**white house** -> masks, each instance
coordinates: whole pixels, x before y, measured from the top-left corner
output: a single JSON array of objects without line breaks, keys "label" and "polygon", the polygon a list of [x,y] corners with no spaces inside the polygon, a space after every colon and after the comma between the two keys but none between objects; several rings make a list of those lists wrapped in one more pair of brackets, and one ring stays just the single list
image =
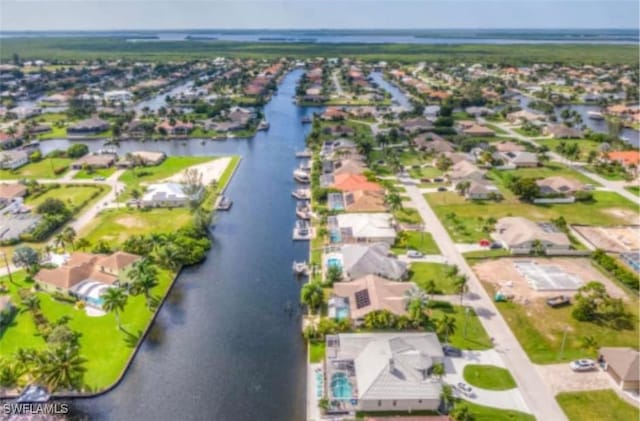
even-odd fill
[{"label": "white house", "polygon": [[104,93],[104,100],[111,103],[126,103],[130,102],[133,98],[133,94],[131,92],[124,90],[114,90],[112,91],[108,91]]},{"label": "white house", "polygon": [[565,233],[557,229],[553,224],[547,223],[537,223],[523,217],[503,217],[498,220],[496,224],[496,232],[493,236],[504,245],[503,246],[514,254],[529,254],[533,249],[538,241],[544,250],[554,252],[570,250],[571,242]]},{"label": "white house", "polygon": [[149,185],[140,202],[143,207],[179,207],[188,206],[189,202],[193,200],[199,200],[202,196],[204,189],[202,188],[195,194],[190,195],[185,192],[185,185],[180,183],[170,183],[161,183]]},{"label": "white house", "polygon": [[16,169],[28,163],[29,159],[27,152],[20,150],[9,150],[0,152],[0,169]]},{"label": "white house", "polygon": [[346,213],[335,216],[330,223],[338,230],[342,242],[382,242],[391,245],[395,242],[396,236],[396,231],[393,221],[393,216],[388,213]]}]

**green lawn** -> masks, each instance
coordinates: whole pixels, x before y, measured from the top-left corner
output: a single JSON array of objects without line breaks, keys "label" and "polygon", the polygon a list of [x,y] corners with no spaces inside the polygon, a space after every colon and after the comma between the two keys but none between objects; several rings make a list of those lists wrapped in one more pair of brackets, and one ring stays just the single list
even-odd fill
[{"label": "green lawn", "polygon": [[394,211],[393,215],[398,222],[413,225],[423,224],[423,221],[417,210],[413,208],[404,207],[404,208]]},{"label": "green lawn", "polygon": [[412,231],[405,231],[399,234],[400,241],[397,241],[392,250],[395,254],[401,254],[406,253],[407,250],[416,250],[421,252],[424,254],[440,254],[440,250],[430,232]]},{"label": "green lawn", "polygon": [[469,364],[464,367],[463,375],[466,382],[473,386],[484,389],[493,390],[507,390],[517,387],[515,381],[507,369],[500,367],[491,365]]},{"label": "green lawn", "polygon": [[135,208],[105,209],[92,221],[84,227],[80,234],[93,244],[103,240],[111,244],[120,244],[130,236],[154,233],[164,233],[173,232],[182,227],[186,226],[191,220],[192,216],[187,208],[161,209],[162,208],[144,210]]},{"label": "green lawn", "polygon": [[[464,307],[456,305],[444,305],[440,302],[430,301],[429,317],[434,323],[437,319],[442,318],[445,314],[454,318],[456,327],[453,333],[449,335],[448,342],[452,345],[461,349],[476,350],[484,350],[492,348],[492,344],[490,338],[481,323],[475,312],[471,308],[467,314]],[[436,295],[433,300],[438,300]],[[466,337],[465,334],[465,323],[466,325]]]},{"label": "green lawn", "polygon": [[[569,224],[602,225],[612,225],[627,224],[630,218],[637,214],[637,206],[630,201],[614,192],[594,191],[593,196],[594,200],[590,202],[582,202],[570,204],[560,204],[538,205],[520,202],[516,199],[506,199],[500,202],[469,202],[455,192],[445,192],[437,194],[426,194],[425,197],[455,242],[464,243],[472,243],[488,237],[488,232],[482,231],[487,217],[492,217],[496,219],[507,216],[521,216],[537,221],[547,221],[563,216]],[[455,213],[455,218],[450,217]]]},{"label": "green lawn", "polygon": [[[81,334],[79,342],[81,355],[87,359],[85,381],[91,389],[101,389],[110,385],[116,380],[133,350],[132,343],[136,343],[141,333],[149,323],[153,314],[146,306],[144,296],[130,296],[126,307],[121,316],[124,332],[117,329],[114,315],[110,314],[100,317],[90,317],[82,310],[76,310],[73,305],[54,300],[48,293],[38,292],[42,313],[52,323],[66,315],[71,317],[69,327]],[[13,322],[4,332],[0,332],[0,355],[9,357],[21,348],[30,348],[41,349],[45,347],[45,342],[37,333],[30,312],[18,312]],[[25,272],[21,271],[14,274],[15,285],[8,282],[8,277],[0,278],[9,287],[12,301],[19,305],[20,301],[18,293],[18,288],[31,288],[33,284],[25,282]],[[166,293],[173,275],[161,270],[158,279],[159,285],[152,290],[152,295],[160,297]]]},{"label": "green lawn", "polygon": [[498,170],[491,170],[489,176],[498,183],[499,187],[507,188],[504,182],[508,176],[517,176],[523,178],[544,178],[552,176],[563,176],[575,179],[585,184],[599,185],[599,184],[582,174],[564,165],[557,163],[546,163],[543,167],[527,168],[521,168],[513,170],[506,170],[502,171]]},{"label": "green lawn", "polygon": [[600,147],[601,143],[592,140],[586,139],[534,139],[536,143],[542,146],[547,146],[550,151],[557,152],[556,148],[562,141],[568,146],[573,144],[577,144],[581,152],[579,160],[586,161],[589,153],[591,150],[598,152]]},{"label": "green lawn", "polygon": [[613,390],[596,390],[585,392],[562,392],[557,395],[556,399],[564,411],[570,421],[633,420],[638,420],[640,417],[640,413],[639,409],[621,399]]},{"label": "green lawn", "polygon": [[511,410],[506,410],[490,407],[480,405],[467,401],[461,400],[469,409],[474,418],[474,421],[535,421],[536,419],[533,415]]},{"label": "green lawn", "polygon": [[449,266],[440,263],[424,262],[413,262],[410,267],[410,276],[409,280],[416,283],[419,287],[424,288],[428,281],[433,280],[436,286],[437,294],[455,294],[453,279],[446,275]]},{"label": "green lawn", "polygon": [[320,342],[314,342],[309,342],[309,359],[311,363],[318,363],[323,361],[325,356],[326,344],[324,341]]},{"label": "green lawn", "polygon": [[53,188],[41,195],[34,198],[28,197],[25,202],[27,204],[36,207],[47,199],[52,198],[60,199],[67,204],[69,208],[72,208],[90,200],[96,192],[105,193],[111,189],[107,186],[99,185],[72,185],[64,184],[57,188]]},{"label": "green lawn", "polygon": [[409,173],[412,178],[418,179],[427,178],[431,179],[433,178],[440,177],[444,174],[442,171],[434,167],[421,167],[423,168],[415,169],[413,168],[409,170]]},{"label": "green lawn", "polygon": [[[638,310],[633,304],[625,307],[633,314],[636,321],[632,330],[618,330],[592,323],[576,321],[571,315],[572,306],[553,309],[545,305],[544,298],[533,300],[525,307],[520,304],[512,302],[495,303],[497,307],[509,325],[522,346],[534,363],[541,364],[557,363],[582,358],[597,358],[596,352],[583,350],[582,343],[583,338],[591,335],[600,346],[637,347],[639,331],[637,326]],[[564,352],[560,358],[560,351],[565,329],[568,329]],[[485,287],[492,296],[496,289],[486,282]]]},{"label": "green lawn", "polygon": [[47,179],[59,178],[65,174],[66,170],[59,174],[55,174],[55,169],[61,168],[69,166],[72,160],[67,158],[45,158],[38,162],[28,164],[15,170],[0,170],[0,180],[5,179],[16,179],[29,178],[38,179],[49,178]]},{"label": "green lawn", "polygon": [[625,189],[635,194],[636,195],[640,196],[640,186],[626,186]]},{"label": "green lawn", "polygon": [[111,167],[109,168],[105,168],[97,169],[89,171],[83,169],[78,171],[73,178],[76,179],[93,179],[96,177],[102,177],[107,178],[117,171],[115,167]]}]

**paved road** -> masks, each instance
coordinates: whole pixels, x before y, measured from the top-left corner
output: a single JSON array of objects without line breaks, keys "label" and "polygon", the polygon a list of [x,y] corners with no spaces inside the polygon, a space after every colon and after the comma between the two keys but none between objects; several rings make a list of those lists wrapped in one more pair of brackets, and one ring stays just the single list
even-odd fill
[{"label": "paved road", "polygon": [[[627,183],[623,181],[614,181],[608,180],[594,173],[589,171],[584,168],[584,163],[572,161],[552,151],[548,152],[548,154],[553,161],[559,162],[570,166],[585,176],[600,184],[609,190],[613,191],[639,205],[640,205],[640,197],[630,192],[623,187]],[[531,138],[522,135],[516,132],[508,125],[504,123],[492,123],[495,125],[506,131],[507,135],[501,134],[497,136],[515,138],[522,141],[527,142],[535,146],[541,146]]]},{"label": "paved road", "polygon": [[334,71],[332,74],[332,78],[337,95],[342,96],[344,96],[344,91],[340,83],[337,73],[337,71]]},{"label": "paved road", "polygon": [[418,188],[413,185],[405,185],[406,191],[444,255],[450,263],[457,265],[462,273],[467,275],[469,290],[468,297],[473,297],[464,301],[474,309],[484,328],[494,339],[497,351],[501,355],[505,365],[511,372],[519,387],[527,407],[540,420],[562,421],[567,419],[561,408],[556,402],[553,394],[538,373],[501,315],[497,310],[493,302],[449,236],[444,227],[426,201]]}]

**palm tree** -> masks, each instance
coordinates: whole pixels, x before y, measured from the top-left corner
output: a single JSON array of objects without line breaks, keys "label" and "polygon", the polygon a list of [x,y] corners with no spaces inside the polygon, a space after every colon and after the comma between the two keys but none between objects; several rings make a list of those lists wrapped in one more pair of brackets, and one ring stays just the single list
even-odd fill
[{"label": "palm tree", "polygon": [[462,301],[465,293],[468,291],[467,279],[466,275],[460,275],[455,278],[454,283],[454,288],[456,293],[461,295],[460,296],[460,303],[462,306]]},{"label": "palm tree", "polygon": [[148,307],[151,301],[150,290],[158,285],[157,276],[157,271],[155,267],[151,265],[150,259],[145,257],[133,264],[127,275],[133,281],[132,290],[136,293],[143,293]]},{"label": "palm tree", "polygon": [[76,237],[76,233],[74,229],[72,227],[68,226],[62,231],[62,235],[64,239],[64,243],[70,245],[73,249],[74,242]]},{"label": "palm tree", "polygon": [[432,375],[438,378],[439,381],[441,381],[443,376],[445,375],[445,369],[444,364],[440,363],[433,365],[431,371]]},{"label": "palm tree", "polygon": [[471,413],[467,405],[458,405],[451,411],[450,415],[454,421],[474,421],[475,417]]},{"label": "palm tree", "polygon": [[39,309],[40,307],[40,302],[39,298],[35,295],[34,296],[33,294],[28,296],[22,300],[23,307],[22,311],[34,311]]},{"label": "palm tree", "polygon": [[61,232],[57,234],[56,234],[54,238],[54,243],[56,248],[60,248],[61,247],[66,251],[66,247],[65,237],[63,233]]},{"label": "palm tree", "polygon": [[424,324],[426,318],[425,311],[427,307],[429,299],[423,290],[416,288],[411,288],[405,292],[405,296],[407,305],[406,306],[409,318],[413,322],[414,327],[418,327]]},{"label": "palm tree", "polygon": [[437,292],[437,286],[434,280],[430,279],[425,282],[425,283],[423,287],[425,291],[430,297]]},{"label": "palm tree", "polygon": [[401,210],[403,208],[402,199],[399,194],[398,194],[394,192],[386,195],[385,200],[385,204],[393,211]]},{"label": "palm tree", "polygon": [[156,252],[157,259],[159,264],[163,267],[174,270],[178,268],[177,260],[178,252],[173,245],[169,244],[161,245]]},{"label": "palm tree", "polygon": [[85,238],[79,238],[75,243],[76,250],[77,249],[83,251],[84,251],[91,246],[91,242]]},{"label": "palm tree", "polygon": [[79,355],[77,347],[69,346],[68,344],[44,351],[38,360],[38,364],[35,371],[38,382],[47,386],[48,390],[51,392],[62,389],[65,390],[80,388],[82,384],[82,378],[86,369],[84,366],[87,360]]},{"label": "palm tree", "polygon": [[470,181],[463,181],[456,184],[455,188],[458,193],[463,196],[467,193],[470,187]]},{"label": "palm tree", "polygon": [[305,304],[310,308],[310,312],[312,313],[314,309],[318,308],[322,302],[324,294],[322,287],[319,282],[309,282],[302,287],[301,292],[301,301]]},{"label": "palm tree", "polygon": [[445,343],[448,343],[448,339],[449,335],[454,334],[456,329],[456,319],[445,314],[444,316],[436,321],[436,328],[437,332],[440,336],[444,336],[445,340]]},{"label": "palm tree", "polygon": [[102,297],[104,301],[102,306],[105,311],[109,312],[113,312],[116,318],[117,324],[117,329],[121,331],[120,313],[125,308],[128,298],[124,290],[120,288],[109,288],[103,293]]},{"label": "palm tree", "polygon": [[20,348],[13,354],[13,359],[16,364],[16,369],[22,374],[28,372],[37,359],[37,354],[35,350],[27,348]]},{"label": "palm tree", "polygon": [[[443,384],[442,387],[440,396],[441,400],[446,412],[447,412],[453,407],[455,403],[455,399],[452,386],[448,384]],[[435,370],[435,365],[434,368]]]},{"label": "palm tree", "polygon": [[596,340],[593,336],[584,336],[581,340],[581,348],[587,352],[590,353],[595,353],[597,350],[599,346]]}]

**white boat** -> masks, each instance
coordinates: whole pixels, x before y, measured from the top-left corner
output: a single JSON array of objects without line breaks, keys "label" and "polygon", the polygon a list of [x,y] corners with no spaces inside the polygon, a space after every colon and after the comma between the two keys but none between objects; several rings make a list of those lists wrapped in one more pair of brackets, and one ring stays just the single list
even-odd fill
[{"label": "white boat", "polygon": [[217,210],[226,211],[230,209],[233,203],[232,201],[225,196],[221,196],[216,208]]},{"label": "white boat", "polygon": [[310,158],[312,157],[312,153],[310,150],[306,149],[303,151],[299,151],[295,153],[296,158]]},{"label": "white boat", "polygon": [[310,117],[306,116],[304,116],[303,118],[302,116],[301,123],[304,124],[308,124],[312,122],[312,119]]},{"label": "white boat", "polygon": [[300,183],[306,184],[310,183],[310,176],[308,172],[304,170],[300,169],[296,169],[295,171],[294,169],[293,175],[294,179]]},{"label": "white boat", "polygon": [[308,274],[309,270],[309,268],[306,262],[298,262],[294,261],[292,267],[293,272],[297,274],[298,275],[304,275]]},{"label": "white boat", "polygon": [[296,215],[301,219],[306,220],[310,220],[311,218],[311,209],[308,202],[306,201],[299,201],[296,207]]},{"label": "white boat", "polygon": [[306,221],[298,219],[296,222],[295,226],[293,230],[293,240],[301,240],[303,241],[310,240],[312,236],[312,232],[310,224]]},{"label": "white boat", "polygon": [[595,111],[588,111],[587,114],[588,118],[594,120],[604,120],[605,118],[603,114],[599,112]]},{"label": "white boat", "polygon": [[297,199],[302,200],[309,200],[311,197],[311,193],[309,189],[300,188],[292,192],[292,196]]},{"label": "white boat", "polygon": [[262,120],[260,124],[258,125],[257,130],[260,131],[265,131],[269,129],[270,125],[266,120]]}]

